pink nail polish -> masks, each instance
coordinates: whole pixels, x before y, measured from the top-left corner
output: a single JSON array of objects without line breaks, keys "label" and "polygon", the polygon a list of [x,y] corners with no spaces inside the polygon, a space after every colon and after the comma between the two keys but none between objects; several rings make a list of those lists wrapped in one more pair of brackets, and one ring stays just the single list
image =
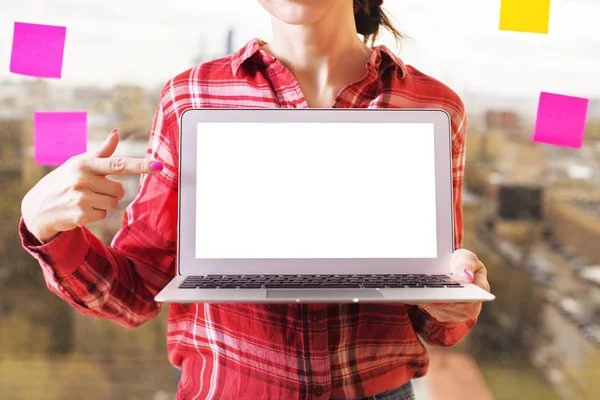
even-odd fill
[{"label": "pink nail polish", "polygon": [[474,279],[474,277],[472,273],[469,269],[464,269],[464,273],[471,279],[472,282]]},{"label": "pink nail polish", "polygon": [[109,137],[109,138],[113,136],[113,135],[117,133],[117,131],[118,130],[114,129],[110,132]]},{"label": "pink nail polish", "polygon": [[163,168],[163,164],[160,162],[154,162],[150,163],[150,170],[155,171],[161,171]]}]

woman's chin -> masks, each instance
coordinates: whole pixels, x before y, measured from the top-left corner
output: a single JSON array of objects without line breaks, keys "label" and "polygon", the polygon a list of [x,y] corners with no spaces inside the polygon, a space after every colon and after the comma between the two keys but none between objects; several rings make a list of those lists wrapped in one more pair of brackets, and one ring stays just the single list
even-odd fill
[{"label": "woman's chin", "polygon": [[265,10],[278,20],[288,25],[294,25],[298,26],[305,25],[309,25],[321,19],[332,7],[331,0],[324,1],[322,0],[258,0]]}]

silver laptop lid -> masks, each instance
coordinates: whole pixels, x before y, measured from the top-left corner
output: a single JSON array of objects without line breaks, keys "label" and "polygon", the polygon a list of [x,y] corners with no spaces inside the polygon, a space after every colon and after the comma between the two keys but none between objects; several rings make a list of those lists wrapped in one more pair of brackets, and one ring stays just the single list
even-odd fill
[{"label": "silver laptop lid", "polygon": [[453,226],[450,119],[444,110],[368,109],[192,109],[181,116],[179,176],[178,270],[180,275],[231,274],[268,274],[449,273],[450,259],[453,249]]}]

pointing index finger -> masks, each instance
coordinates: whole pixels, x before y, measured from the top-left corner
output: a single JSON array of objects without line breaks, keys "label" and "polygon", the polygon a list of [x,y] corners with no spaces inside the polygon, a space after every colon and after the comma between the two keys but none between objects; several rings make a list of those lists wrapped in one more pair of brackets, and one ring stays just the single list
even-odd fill
[{"label": "pointing index finger", "polygon": [[92,158],[88,164],[92,172],[98,175],[116,175],[139,174],[147,174],[159,172],[163,169],[163,163],[152,160],[153,159],[122,157],[112,157],[108,158]]}]

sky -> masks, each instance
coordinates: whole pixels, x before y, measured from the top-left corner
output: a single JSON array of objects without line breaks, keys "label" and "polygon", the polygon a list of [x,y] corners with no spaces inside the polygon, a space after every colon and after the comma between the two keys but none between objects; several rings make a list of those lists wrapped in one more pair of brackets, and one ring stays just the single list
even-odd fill
[{"label": "sky", "polygon": [[[380,41],[395,50],[405,62],[442,81],[458,91],[507,96],[528,96],[544,91],[586,97],[600,98],[600,29],[596,28],[600,21],[600,0],[552,0],[550,32],[546,35],[498,31],[500,0],[386,0],[384,5],[402,31],[412,37],[397,49],[388,34]],[[231,26],[236,27],[235,46],[239,47],[254,37],[270,40],[270,17],[255,0],[172,0],[88,0],[76,2],[72,0],[0,0],[0,80],[19,81],[27,79],[9,72],[14,21],[67,26],[67,38],[62,80],[54,80],[56,85],[96,85],[105,86],[126,82],[153,88],[160,87],[171,77],[190,68],[199,51],[201,36],[207,39],[209,52],[215,54],[224,51],[226,31]]]}]

